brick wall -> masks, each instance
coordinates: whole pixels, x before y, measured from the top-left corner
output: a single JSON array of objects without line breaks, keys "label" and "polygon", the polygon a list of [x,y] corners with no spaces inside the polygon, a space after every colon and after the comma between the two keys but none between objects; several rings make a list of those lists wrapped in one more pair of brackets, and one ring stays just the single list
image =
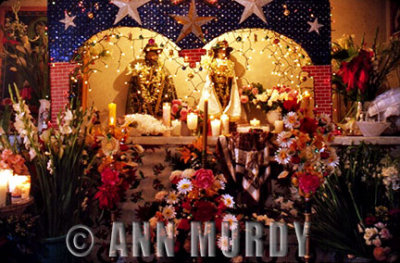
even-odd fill
[{"label": "brick wall", "polygon": [[50,74],[51,96],[51,103],[52,121],[56,120],[56,117],[59,112],[68,102],[69,80],[69,74],[77,65],[69,63],[61,62],[63,63],[51,63],[50,68]]},{"label": "brick wall", "polygon": [[189,63],[189,66],[192,68],[196,67],[196,63],[201,61],[201,57],[206,54],[206,50],[204,49],[193,49],[189,50],[182,50],[179,52],[179,56],[184,58],[185,63]]},{"label": "brick wall", "polygon": [[309,75],[313,77],[314,81],[314,96],[315,106],[318,113],[324,113],[332,115],[332,98],[331,75],[331,65],[319,65],[317,66],[307,66],[302,69],[310,74]]}]

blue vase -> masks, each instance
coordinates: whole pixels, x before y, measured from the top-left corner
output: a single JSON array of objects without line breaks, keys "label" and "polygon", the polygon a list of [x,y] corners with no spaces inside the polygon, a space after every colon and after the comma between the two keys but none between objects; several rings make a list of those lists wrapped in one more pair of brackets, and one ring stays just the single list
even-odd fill
[{"label": "blue vase", "polygon": [[43,239],[40,253],[39,258],[40,258],[40,262],[45,263],[55,263],[53,262],[62,263],[69,263],[74,262],[74,258],[67,248],[65,238],[66,240],[66,235],[61,236],[57,237]]}]

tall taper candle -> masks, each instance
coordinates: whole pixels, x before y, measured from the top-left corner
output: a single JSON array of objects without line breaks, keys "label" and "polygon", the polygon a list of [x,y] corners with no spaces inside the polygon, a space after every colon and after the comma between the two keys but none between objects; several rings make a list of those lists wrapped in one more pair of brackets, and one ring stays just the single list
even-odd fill
[{"label": "tall taper candle", "polygon": [[228,135],[229,133],[229,119],[228,115],[224,114],[223,114],[220,119],[221,119],[222,127],[222,135]]},{"label": "tall taper candle", "polygon": [[114,103],[110,103],[108,104],[109,112],[109,126],[114,127],[116,124],[116,104]]},{"label": "tall taper candle", "polygon": [[208,126],[208,104],[209,94],[207,89],[204,94],[204,113],[203,132],[203,143],[202,162],[202,166],[204,169],[206,165],[207,153],[207,144]]}]

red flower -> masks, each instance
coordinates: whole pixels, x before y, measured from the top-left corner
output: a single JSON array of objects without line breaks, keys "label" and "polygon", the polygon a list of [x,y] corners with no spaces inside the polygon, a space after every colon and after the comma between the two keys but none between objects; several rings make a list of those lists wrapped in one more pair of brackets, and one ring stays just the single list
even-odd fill
[{"label": "red flower", "polygon": [[291,163],[294,164],[299,164],[301,160],[299,156],[297,155],[295,155],[291,157]]},{"label": "red flower", "polygon": [[249,102],[249,99],[247,95],[242,95],[240,98],[242,104],[245,104]]},{"label": "red flower", "polygon": [[329,153],[325,151],[321,152],[320,155],[321,159],[325,159],[329,158]]},{"label": "red flower", "polygon": [[102,183],[106,185],[115,186],[119,181],[119,172],[111,169],[111,168],[107,167],[109,168],[104,169],[102,173],[101,172],[101,177]]},{"label": "red flower", "polygon": [[200,169],[199,171],[198,169],[194,175],[195,179],[193,181],[194,186],[195,186],[202,189],[208,189],[213,183],[215,179],[213,174],[212,170],[206,169]]},{"label": "red flower", "polygon": [[374,216],[368,216],[370,217],[366,217],[365,220],[365,224],[368,225],[372,225],[376,223],[377,222],[377,218]]},{"label": "red flower", "polygon": [[300,121],[300,131],[306,133],[312,134],[317,130],[318,126],[318,124],[316,120],[312,118],[306,117]]},{"label": "red flower", "polygon": [[298,176],[299,183],[299,187],[305,194],[314,193],[318,189],[321,184],[320,178],[317,175],[308,173],[303,173]]},{"label": "red flower", "polygon": [[32,93],[33,89],[29,86],[25,86],[21,91],[21,97],[25,100],[30,100],[32,97]]},{"label": "red flower", "polygon": [[252,94],[255,95],[256,95],[260,92],[259,91],[257,88],[253,88],[252,90]]},{"label": "red flower", "polygon": [[187,202],[182,203],[182,208],[187,210],[190,211],[192,207],[190,202],[189,201],[185,201]]},{"label": "red flower", "polygon": [[376,260],[379,261],[386,261],[387,257],[391,250],[389,247],[375,247],[373,251],[373,254]]},{"label": "red flower", "polygon": [[181,112],[180,113],[180,119],[181,121],[185,121],[187,118],[187,116],[188,112],[186,108],[182,108]]},{"label": "red flower", "polygon": [[296,112],[300,107],[300,104],[296,102],[298,101],[295,99],[291,99],[293,100],[288,100],[284,101],[283,106],[287,111],[292,111]]},{"label": "red flower", "polygon": [[127,145],[123,144],[121,145],[120,146],[120,150],[123,151],[127,151],[129,148]]},{"label": "red flower", "polygon": [[108,185],[98,187],[99,191],[95,194],[94,198],[99,200],[99,207],[102,209],[111,209],[115,207],[116,205],[120,200],[120,198],[117,187]]},{"label": "red flower", "polygon": [[194,210],[193,217],[194,221],[198,221],[202,222],[211,221],[215,217],[217,210],[217,209],[214,204],[208,201],[199,201],[195,203],[194,208],[195,212]]},{"label": "red flower", "polygon": [[177,104],[173,104],[172,107],[172,114],[176,115],[175,114],[179,111],[179,105]]},{"label": "red flower", "polygon": [[343,62],[337,75],[341,77],[343,81],[347,86],[346,90],[349,92],[353,90],[358,89],[363,93],[366,89],[368,84],[369,79],[369,75],[372,68],[372,59],[375,53],[362,49],[357,56],[353,58],[350,62]]},{"label": "red flower", "polygon": [[176,105],[174,104],[178,105],[182,105],[182,101],[178,99],[174,99],[172,102],[173,105]]},{"label": "red flower", "polygon": [[183,230],[189,230],[190,228],[190,223],[188,219],[183,218],[183,220],[182,218],[177,228]]}]

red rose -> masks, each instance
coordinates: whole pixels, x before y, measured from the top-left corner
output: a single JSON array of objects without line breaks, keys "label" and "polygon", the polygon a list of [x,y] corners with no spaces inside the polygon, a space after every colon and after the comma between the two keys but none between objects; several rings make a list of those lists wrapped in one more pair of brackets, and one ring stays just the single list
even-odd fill
[{"label": "red rose", "polygon": [[309,193],[315,193],[315,192],[319,187],[321,184],[320,178],[316,175],[307,173],[303,173],[298,176],[299,186],[299,187],[304,193],[308,194]]},{"label": "red rose", "polygon": [[194,210],[193,217],[194,221],[197,221],[204,222],[213,220],[216,214],[217,210],[217,209],[214,204],[208,201],[197,201],[194,206]]},{"label": "red rose", "polygon": [[247,95],[242,95],[240,98],[242,104],[245,104],[249,102],[249,99]]},{"label": "red rose", "polygon": [[188,112],[186,108],[183,108],[180,113],[180,119],[181,121],[185,121],[187,118],[187,116]]},{"label": "red rose", "polygon": [[294,112],[298,111],[298,110],[300,106],[300,104],[296,102],[298,101],[295,99],[291,99],[293,100],[288,100],[284,101],[283,106],[286,110],[290,112],[290,111],[294,111]]},{"label": "red rose", "polygon": [[307,117],[306,117],[300,121],[300,131],[306,133],[313,134],[316,130],[318,127],[317,121],[315,119]]},{"label": "red rose", "polygon": [[190,224],[189,220],[184,218],[183,220],[182,218],[177,228],[183,230],[189,230],[190,228]]},{"label": "red rose", "polygon": [[194,175],[195,179],[193,181],[194,186],[195,186],[202,189],[206,189],[210,187],[213,183],[215,179],[213,174],[212,170],[206,169],[199,169],[201,170],[197,170]]},{"label": "red rose", "polygon": [[119,172],[117,171],[115,171],[110,168],[105,168],[101,174],[101,179],[103,184],[112,186],[116,185],[119,181]]},{"label": "red rose", "polygon": [[187,210],[190,211],[192,207],[190,202],[189,201],[185,201],[187,202],[182,203],[182,208]]},{"label": "red rose", "polygon": [[177,104],[173,104],[172,107],[172,114],[176,115],[175,114],[179,111],[179,105]]},{"label": "red rose", "polygon": [[118,193],[118,188],[114,186],[107,185],[97,188],[100,190],[95,194],[94,198],[99,200],[99,207],[102,209],[113,209],[120,200],[120,197]]},{"label": "red rose", "polygon": [[174,104],[178,105],[182,105],[182,104],[181,100],[177,99],[174,99],[172,102],[173,105],[176,105]]},{"label": "red rose", "polygon": [[372,225],[376,223],[377,222],[377,218],[374,216],[368,216],[370,217],[366,217],[365,220],[365,224],[368,225]]}]

